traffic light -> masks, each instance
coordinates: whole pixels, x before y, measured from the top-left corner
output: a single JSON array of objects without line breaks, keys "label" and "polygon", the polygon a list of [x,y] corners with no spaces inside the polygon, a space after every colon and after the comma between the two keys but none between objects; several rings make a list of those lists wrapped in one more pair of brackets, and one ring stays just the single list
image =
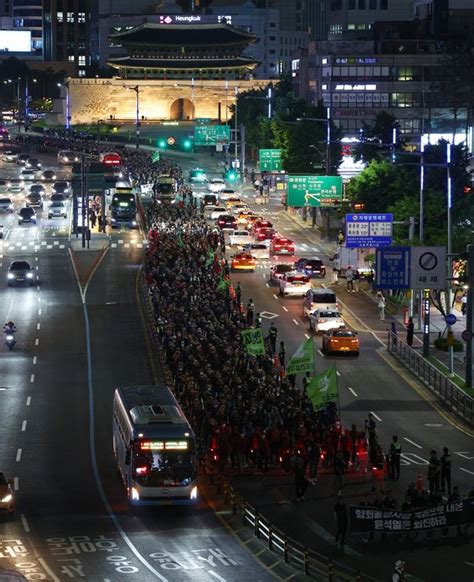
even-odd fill
[{"label": "traffic light", "polygon": [[465,184],[463,188],[463,193],[466,194],[472,194],[474,190],[472,184]]},{"label": "traffic light", "polygon": [[365,206],[365,204],[363,203],[357,202],[353,204],[353,206],[355,211],[360,212],[364,210]]},{"label": "traffic light", "polygon": [[225,177],[225,179],[229,182],[235,182],[237,179],[237,173],[234,169],[230,169],[226,172]]},{"label": "traffic light", "polygon": [[183,142],[183,148],[186,152],[187,151],[191,150],[192,146],[192,140],[188,138],[186,138]]},{"label": "traffic light", "polygon": [[161,138],[158,140],[158,144],[157,144],[159,148],[165,149],[167,145],[166,139],[165,138]]}]

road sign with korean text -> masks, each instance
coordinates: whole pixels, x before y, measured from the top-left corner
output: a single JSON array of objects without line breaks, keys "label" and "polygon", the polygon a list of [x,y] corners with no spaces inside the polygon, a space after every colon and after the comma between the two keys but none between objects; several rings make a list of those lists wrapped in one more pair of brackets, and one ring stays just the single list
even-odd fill
[{"label": "road sign with korean text", "polygon": [[287,202],[288,206],[299,207],[305,206],[322,207],[328,207],[336,205],[342,200],[343,194],[342,176],[325,176],[303,175],[288,175],[288,189]]},{"label": "road sign with korean text", "polygon": [[375,283],[377,288],[382,289],[410,289],[410,247],[383,247],[376,250],[376,264],[375,268],[376,274],[376,278]]},{"label": "road sign with korean text", "polygon": [[446,247],[412,247],[411,252],[411,289],[444,289],[446,285]]},{"label": "road sign with korean text", "polygon": [[346,214],[346,246],[352,248],[374,248],[385,246],[389,246],[392,242],[393,214],[385,213],[359,214]]},{"label": "road sign with korean text", "polygon": [[218,143],[228,143],[230,140],[230,126],[226,125],[196,125],[194,129],[194,145],[199,146],[214,146]]},{"label": "road sign with korean text", "polygon": [[260,171],[268,171],[266,172],[281,171],[282,169],[282,161],[281,157],[282,151],[281,149],[259,149],[259,167]]}]

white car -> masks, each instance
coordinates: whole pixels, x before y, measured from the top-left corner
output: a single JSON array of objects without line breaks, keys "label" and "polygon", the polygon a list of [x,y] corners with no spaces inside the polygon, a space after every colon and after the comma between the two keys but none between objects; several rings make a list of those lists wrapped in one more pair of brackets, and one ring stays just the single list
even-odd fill
[{"label": "white car", "polygon": [[315,309],[309,316],[309,329],[315,333],[338,329],[345,327],[345,324],[341,314],[335,310],[327,310]]},{"label": "white car", "polygon": [[13,202],[12,202],[11,198],[7,197],[3,197],[1,198],[0,199],[0,212],[13,212],[14,208]]},{"label": "white car", "polygon": [[292,272],[285,273],[279,282],[280,286],[279,292],[281,296],[292,295],[305,296],[307,292],[311,289],[311,283],[309,277],[303,274],[294,271],[290,271]]},{"label": "white car", "polygon": [[254,258],[259,259],[269,259],[270,257],[268,246],[262,243],[258,243],[252,242],[254,243],[249,243],[244,245],[243,250],[251,254]]},{"label": "white car", "polygon": [[243,202],[239,202],[235,204],[230,208],[231,213],[236,215],[243,211],[246,212],[250,211],[250,210],[249,206],[245,203]]},{"label": "white car", "polygon": [[2,157],[3,161],[11,163],[12,162],[16,162],[17,157],[17,153],[11,150],[6,150],[5,152],[4,150]]},{"label": "white car", "polygon": [[231,189],[224,189],[220,191],[219,196],[220,200],[225,202],[226,201],[230,198],[239,196],[238,195],[238,194],[235,190]]},{"label": "white car", "polygon": [[228,213],[226,209],[224,207],[220,208],[217,207],[211,212],[209,217],[210,217],[211,220],[216,220],[222,215],[227,215]]},{"label": "white car", "polygon": [[22,170],[21,174],[21,178],[25,181],[35,181],[37,171],[34,169],[27,168],[29,169],[26,169]]},{"label": "white car", "polygon": [[65,205],[64,202],[58,201],[53,201],[50,205],[48,211],[48,217],[49,219],[58,217],[61,218],[67,218],[67,210]]},{"label": "white car", "polygon": [[253,238],[247,230],[234,230],[230,235],[229,242],[230,246],[242,246],[253,243]]},{"label": "white car", "polygon": [[212,178],[207,184],[207,188],[209,192],[214,193],[219,193],[223,190],[225,189],[225,181],[221,178]]}]

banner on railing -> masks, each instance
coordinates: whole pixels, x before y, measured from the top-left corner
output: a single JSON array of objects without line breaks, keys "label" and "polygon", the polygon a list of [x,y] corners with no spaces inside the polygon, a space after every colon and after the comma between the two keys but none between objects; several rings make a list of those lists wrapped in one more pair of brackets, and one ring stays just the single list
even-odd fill
[{"label": "banner on railing", "polygon": [[432,530],[445,527],[465,525],[474,522],[474,499],[467,499],[444,504],[437,505],[433,507],[409,511],[390,510],[373,507],[361,506],[350,506],[350,532],[357,534],[370,532],[391,533],[416,532],[417,531]]}]

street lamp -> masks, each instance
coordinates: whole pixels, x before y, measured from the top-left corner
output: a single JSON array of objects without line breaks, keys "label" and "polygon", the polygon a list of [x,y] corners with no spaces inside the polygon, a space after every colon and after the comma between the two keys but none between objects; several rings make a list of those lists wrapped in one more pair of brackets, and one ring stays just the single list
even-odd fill
[{"label": "street lamp", "polygon": [[330,108],[328,107],[326,108],[327,118],[319,118],[307,117],[297,118],[297,121],[301,122],[304,121],[314,121],[326,123],[327,127],[326,136],[326,175],[329,175],[331,167],[330,162],[330,153],[331,131],[331,127]]},{"label": "street lamp", "polygon": [[58,88],[59,87],[65,87],[66,91],[66,130],[70,130],[71,115],[70,108],[70,99],[69,82],[64,82],[66,83],[57,83]]}]

